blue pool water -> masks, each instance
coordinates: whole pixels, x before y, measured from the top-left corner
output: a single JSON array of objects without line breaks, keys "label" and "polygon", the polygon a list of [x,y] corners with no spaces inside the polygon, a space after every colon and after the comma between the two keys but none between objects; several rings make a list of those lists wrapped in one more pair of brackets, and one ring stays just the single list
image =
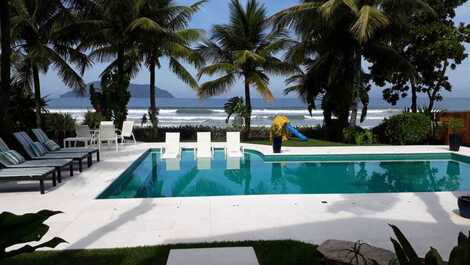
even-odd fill
[{"label": "blue pool water", "polygon": [[244,159],[226,161],[223,150],[217,150],[212,160],[195,160],[193,150],[184,150],[180,160],[161,160],[159,150],[149,150],[104,191],[99,197],[99,199],[206,196],[273,194],[315,194],[338,193],[372,193],[405,192],[470,191],[470,166],[468,158],[452,154],[381,155],[338,155],[316,156],[263,156],[256,152],[246,151]]}]

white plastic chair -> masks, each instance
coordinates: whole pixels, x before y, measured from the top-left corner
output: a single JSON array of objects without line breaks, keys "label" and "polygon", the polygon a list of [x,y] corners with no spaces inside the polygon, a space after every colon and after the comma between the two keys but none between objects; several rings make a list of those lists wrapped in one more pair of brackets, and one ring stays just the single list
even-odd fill
[{"label": "white plastic chair", "polygon": [[136,144],[135,135],[134,137],[133,131],[134,121],[124,121],[121,132],[119,136],[121,143],[124,143],[126,138],[132,138],[134,142],[134,144]]},{"label": "white plastic chair", "polygon": [[175,159],[180,156],[181,152],[180,137],[180,133],[166,133],[165,136],[165,144],[163,148],[162,149],[162,159]]},{"label": "white plastic chair", "polygon": [[88,125],[80,125],[75,129],[76,137],[69,137],[64,139],[64,147],[68,147],[70,145],[69,144],[73,143],[75,147],[77,147],[77,143],[83,143],[85,148],[89,146],[87,145],[92,145],[96,143],[96,137],[90,133],[90,129]]},{"label": "white plastic chair", "polygon": [[202,158],[212,158],[213,156],[214,150],[211,141],[211,133],[209,132],[198,132],[197,134],[196,153],[196,157],[197,159]]},{"label": "white plastic chair", "polygon": [[225,156],[229,158],[243,158],[244,156],[244,149],[240,142],[240,132],[227,132],[226,137]]},{"label": "white plastic chair", "polygon": [[119,149],[118,135],[116,132],[115,125],[111,122],[101,122],[100,125],[98,139],[98,145],[100,150],[101,146],[101,145],[103,141],[105,141],[109,144],[112,142],[114,142],[116,146],[116,150],[118,153]]}]

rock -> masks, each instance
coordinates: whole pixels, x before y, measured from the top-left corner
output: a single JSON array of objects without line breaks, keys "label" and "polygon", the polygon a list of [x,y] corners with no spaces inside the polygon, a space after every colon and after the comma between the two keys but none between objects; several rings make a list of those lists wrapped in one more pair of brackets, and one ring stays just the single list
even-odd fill
[{"label": "rock", "polygon": [[[359,261],[357,264],[354,258],[354,254],[350,250],[354,249],[355,242],[336,240],[327,240],[320,245],[317,250],[324,255],[327,259],[335,262],[341,264],[364,265],[367,265],[363,258],[358,257]],[[391,261],[395,258],[395,254],[388,250],[372,246],[362,242],[360,249],[360,254],[367,260],[369,265],[372,265],[371,260],[375,260],[380,265],[389,265]]]}]

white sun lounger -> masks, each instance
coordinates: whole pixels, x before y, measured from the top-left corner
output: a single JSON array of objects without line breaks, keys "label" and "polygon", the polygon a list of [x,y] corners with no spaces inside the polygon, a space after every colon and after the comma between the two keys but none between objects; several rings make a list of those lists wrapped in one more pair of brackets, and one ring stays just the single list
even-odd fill
[{"label": "white sun lounger", "polygon": [[209,132],[198,132],[197,134],[196,153],[196,157],[197,159],[204,158],[212,158],[213,156],[213,149],[211,141],[211,133]]},{"label": "white sun lounger", "polygon": [[240,132],[227,132],[226,137],[225,155],[229,158],[242,158],[244,155],[244,149],[241,145],[240,140]]},{"label": "white sun lounger", "polygon": [[162,159],[175,159],[179,157],[181,153],[180,137],[180,133],[166,133],[165,138],[165,144],[163,148],[162,149]]}]

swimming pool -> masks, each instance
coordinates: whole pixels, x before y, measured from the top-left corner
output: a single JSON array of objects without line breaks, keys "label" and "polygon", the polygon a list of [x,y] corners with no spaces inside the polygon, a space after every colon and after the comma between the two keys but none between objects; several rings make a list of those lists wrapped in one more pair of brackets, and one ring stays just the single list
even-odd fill
[{"label": "swimming pool", "polygon": [[170,197],[249,195],[274,194],[307,194],[417,192],[458,191],[470,191],[470,158],[451,153],[433,154],[405,154],[339,155],[265,156],[257,152],[247,150],[243,159],[225,159],[224,150],[216,150],[213,159],[195,160],[193,150],[183,150],[180,160],[162,160],[158,149],[150,149],[137,160],[97,198],[102,199]]}]

